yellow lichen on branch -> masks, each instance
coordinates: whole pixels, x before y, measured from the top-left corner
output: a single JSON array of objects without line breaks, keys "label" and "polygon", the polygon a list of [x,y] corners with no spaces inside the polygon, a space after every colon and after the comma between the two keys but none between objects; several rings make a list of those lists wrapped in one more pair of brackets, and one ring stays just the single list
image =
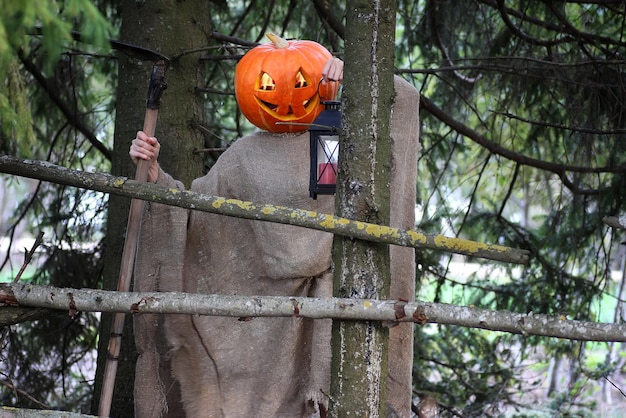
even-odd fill
[{"label": "yellow lichen on branch", "polygon": [[339,235],[375,242],[409,247],[430,249],[510,263],[526,264],[529,259],[529,251],[439,235],[428,235],[415,230],[395,228],[389,226],[372,224],[295,208],[271,205],[262,205],[252,202],[215,196],[209,196],[189,191],[182,191],[161,186],[151,183],[145,183],[101,173],[93,173],[67,169],[46,162],[26,161],[9,156],[1,156],[0,161],[0,172],[22,176],[82,188],[212,213],[241,218],[294,225],[323,231]]}]

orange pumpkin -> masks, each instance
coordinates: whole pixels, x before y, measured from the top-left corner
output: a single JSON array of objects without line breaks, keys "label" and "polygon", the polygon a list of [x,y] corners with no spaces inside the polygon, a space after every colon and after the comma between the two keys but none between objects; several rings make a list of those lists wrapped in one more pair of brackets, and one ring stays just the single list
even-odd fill
[{"label": "orange pumpkin", "polygon": [[321,83],[323,66],[332,56],[328,50],[318,43],[312,41],[300,40],[287,41],[274,34],[265,35],[273,42],[257,46],[246,53],[237,65],[235,72],[235,94],[239,107],[246,118],[257,127],[272,132],[296,132],[306,130],[323,109],[322,101],[335,99],[338,88],[338,82]]}]

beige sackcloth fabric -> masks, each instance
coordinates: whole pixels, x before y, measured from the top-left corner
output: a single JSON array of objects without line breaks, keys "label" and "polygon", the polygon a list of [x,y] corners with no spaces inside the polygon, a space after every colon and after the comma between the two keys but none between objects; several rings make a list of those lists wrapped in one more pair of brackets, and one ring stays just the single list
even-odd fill
[{"label": "beige sackcloth fabric", "polygon": [[[174,405],[179,384],[186,417],[265,417],[286,418],[319,416],[320,405],[327,407],[330,382],[330,356],[331,320],[315,320],[303,318],[255,318],[241,321],[236,318],[180,315],[136,315],[135,336],[138,353],[135,389],[136,414],[137,418],[181,417],[180,405]],[[135,291],[179,291],[210,294],[332,297],[331,247],[333,234],[293,226],[241,219],[153,204],[146,204],[135,272]],[[235,142],[219,159],[207,175],[192,182],[194,192],[329,213],[334,213],[334,197],[321,195],[314,201],[308,195],[309,151],[309,133],[277,134],[257,132]],[[408,82],[395,77],[396,98],[392,113],[391,226],[413,228],[419,132],[419,94]],[[404,323],[390,329],[388,416],[410,417],[413,325]],[[414,249],[390,245],[392,282],[390,298],[413,300],[415,274]],[[183,189],[183,185],[161,171],[157,184]]]}]

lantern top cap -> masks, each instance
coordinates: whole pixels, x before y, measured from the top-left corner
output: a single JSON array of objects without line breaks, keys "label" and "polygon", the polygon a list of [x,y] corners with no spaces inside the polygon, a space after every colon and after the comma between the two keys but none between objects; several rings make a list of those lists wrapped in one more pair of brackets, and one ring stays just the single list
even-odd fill
[{"label": "lantern top cap", "polygon": [[328,131],[337,132],[341,122],[341,115],[340,106],[341,102],[337,100],[327,100],[322,102],[324,104],[325,108],[310,126],[308,131]]}]

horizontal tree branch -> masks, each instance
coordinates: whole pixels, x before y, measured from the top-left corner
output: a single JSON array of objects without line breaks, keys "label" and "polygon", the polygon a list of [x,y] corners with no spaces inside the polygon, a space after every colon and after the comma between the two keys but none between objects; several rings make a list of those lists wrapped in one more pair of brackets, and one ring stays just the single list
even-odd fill
[{"label": "horizontal tree branch", "polygon": [[626,230],[626,217],[625,215],[622,215],[618,216],[607,216],[603,218],[603,222],[611,227]]},{"label": "horizontal tree branch", "polygon": [[304,227],[369,241],[409,247],[431,249],[504,262],[526,264],[529,259],[529,251],[438,235],[428,235],[417,231],[367,223],[305,210],[281,206],[257,204],[253,202],[231,199],[168,188],[151,183],[139,182],[123,177],[112,176],[107,174],[79,171],[57,166],[48,162],[17,159],[11,156],[0,156],[0,172],[113,194],[206,212],[241,218],[272,222]]},{"label": "horizontal tree branch", "polygon": [[26,409],[3,406],[0,406],[0,418],[48,418],[52,417],[59,418],[96,418],[96,416],[86,414],[69,412],[54,410],[42,410]]},{"label": "horizontal tree branch", "polygon": [[4,326],[8,326],[24,322],[34,321],[60,313],[53,310],[41,308],[17,307],[9,306],[5,306],[0,309],[0,328]]},{"label": "horizontal tree branch", "polygon": [[568,320],[561,317],[529,313],[521,314],[504,311],[496,311],[438,303],[389,300],[334,298],[313,298],[278,296],[241,296],[179,293],[175,292],[144,292],[140,293],[109,291],[89,289],[76,289],[20,284],[0,284],[0,304],[11,306],[31,307],[66,310],[71,317],[79,311],[119,312],[136,314],[149,313],[176,314],[188,314],[245,318],[264,317],[284,317],[329,318],[347,320],[385,321],[388,325],[398,322],[416,322],[420,324],[433,323],[460,326],[527,335],[534,335],[588,341],[605,341],[626,342],[626,325],[621,324]]}]

